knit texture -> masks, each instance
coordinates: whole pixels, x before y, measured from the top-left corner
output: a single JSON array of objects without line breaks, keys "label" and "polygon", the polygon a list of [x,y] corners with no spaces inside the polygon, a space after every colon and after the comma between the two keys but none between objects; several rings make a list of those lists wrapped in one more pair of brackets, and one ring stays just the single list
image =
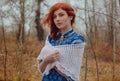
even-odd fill
[{"label": "knit texture", "polygon": [[58,61],[47,65],[47,66],[44,72],[43,71],[43,75],[46,74],[46,75],[50,73],[48,72],[55,66],[62,72],[68,76],[70,76],[73,80],[78,81],[79,81],[80,69],[82,61],[83,54],[84,50],[85,43],[75,44],[68,45],[64,45],[52,46],[47,40],[46,43],[44,47],[42,48],[41,52],[37,58],[38,62],[38,67],[39,65],[39,61],[43,58],[48,54],[54,50],[58,50],[59,52],[59,59]]}]

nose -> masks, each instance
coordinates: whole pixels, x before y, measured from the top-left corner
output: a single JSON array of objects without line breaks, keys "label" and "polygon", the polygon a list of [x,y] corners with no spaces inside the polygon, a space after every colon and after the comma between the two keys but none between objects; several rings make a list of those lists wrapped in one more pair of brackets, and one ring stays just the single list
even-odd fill
[{"label": "nose", "polygon": [[58,15],[56,18],[56,20],[57,22],[60,18]]}]

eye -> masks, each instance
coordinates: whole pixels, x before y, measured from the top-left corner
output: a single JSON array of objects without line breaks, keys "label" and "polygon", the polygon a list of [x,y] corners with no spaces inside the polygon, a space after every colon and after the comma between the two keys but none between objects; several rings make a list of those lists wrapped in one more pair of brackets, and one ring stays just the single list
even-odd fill
[{"label": "eye", "polygon": [[56,19],[58,15],[58,17],[62,17],[66,14],[60,13],[57,15],[54,14],[53,17],[53,19]]},{"label": "eye", "polygon": [[61,17],[65,15],[62,13],[59,14],[60,18]]},{"label": "eye", "polygon": [[56,15],[53,15],[53,19],[57,18],[56,17]]}]

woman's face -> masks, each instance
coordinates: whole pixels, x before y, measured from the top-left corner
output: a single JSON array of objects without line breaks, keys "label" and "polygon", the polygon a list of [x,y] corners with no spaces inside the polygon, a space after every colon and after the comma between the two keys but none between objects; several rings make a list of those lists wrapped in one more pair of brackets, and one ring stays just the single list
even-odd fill
[{"label": "woman's face", "polygon": [[69,17],[66,11],[62,9],[59,9],[55,11],[53,17],[54,22],[57,27],[58,28],[62,31],[66,31],[71,28],[71,23],[72,17],[70,15]]}]

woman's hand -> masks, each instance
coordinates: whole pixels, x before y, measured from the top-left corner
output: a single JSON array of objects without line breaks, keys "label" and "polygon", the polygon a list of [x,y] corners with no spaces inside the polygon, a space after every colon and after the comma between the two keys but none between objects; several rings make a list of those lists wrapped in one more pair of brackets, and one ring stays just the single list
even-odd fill
[{"label": "woman's hand", "polygon": [[56,62],[59,58],[59,52],[56,50],[52,52],[43,58],[43,60],[40,64],[40,69],[42,73],[43,73],[48,64],[51,63]]},{"label": "woman's hand", "polygon": [[56,50],[52,52],[51,53],[44,57],[43,61],[48,64],[51,63],[58,61],[59,57],[59,52]]}]

